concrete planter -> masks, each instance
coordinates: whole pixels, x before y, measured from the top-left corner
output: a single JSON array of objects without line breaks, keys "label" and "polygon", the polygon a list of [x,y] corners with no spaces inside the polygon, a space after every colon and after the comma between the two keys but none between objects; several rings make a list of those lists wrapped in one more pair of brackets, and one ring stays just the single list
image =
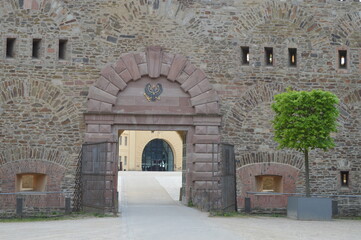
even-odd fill
[{"label": "concrete planter", "polygon": [[321,198],[309,197],[311,198],[303,197],[289,197],[288,199],[287,212],[287,216],[290,218],[300,220],[319,220],[328,221],[332,219],[332,199],[328,198]]}]

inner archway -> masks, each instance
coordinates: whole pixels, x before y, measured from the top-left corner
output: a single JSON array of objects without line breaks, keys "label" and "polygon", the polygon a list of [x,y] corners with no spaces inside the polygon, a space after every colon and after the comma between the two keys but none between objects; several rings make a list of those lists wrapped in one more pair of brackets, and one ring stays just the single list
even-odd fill
[{"label": "inner archway", "polygon": [[146,146],[143,151],[142,158],[142,171],[173,171],[174,169],[174,155],[172,150],[169,144],[165,141],[161,139],[154,139],[149,142]]},{"label": "inner archway", "polygon": [[[221,182],[216,178],[222,159],[218,154],[219,150],[217,146],[220,142],[220,131],[221,119],[218,96],[204,72],[191,64],[187,58],[183,56],[166,52],[161,47],[148,47],[145,52],[124,54],[114,64],[109,64],[102,69],[98,80],[89,90],[87,109],[85,116],[85,121],[87,128],[85,136],[86,142],[107,142],[112,144],[107,150],[108,161],[117,162],[118,152],[118,142],[119,130],[152,131],[174,131],[186,133],[182,135],[184,140],[183,149],[182,184],[182,201],[193,204],[201,208],[208,209],[211,201],[215,208],[221,205]],[[113,194],[116,188],[113,183]]]}]

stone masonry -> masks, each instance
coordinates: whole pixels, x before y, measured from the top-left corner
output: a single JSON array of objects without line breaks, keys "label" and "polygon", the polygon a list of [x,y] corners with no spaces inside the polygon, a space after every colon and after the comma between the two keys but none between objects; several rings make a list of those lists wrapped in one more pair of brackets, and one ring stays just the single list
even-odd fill
[{"label": "stone masonry", "polygon": [[[49,175],[46,191],[74,191],[77,159],[82,144],[87,141],[115,140],[117,130],[174,130],[187,132],[187,200],[200,198],[194,195],[195,190],[210,189],[210,167],[213,143],[225,142],[234,145],[237,164],[237,195],[239,211],[243,209],[246,191],[256,191],[254,176],[260,175],[281,175],[284,179],[284,191],[304,192],[303,163],[301,153],[278,149],[273,137],[271,121],[273,114],[270,107],[274,95],[282,92],[288,87],[298,90],[324,89],[335,93],[340,99],[339,131],[334,135],[337,147],[327,152],[317,150],[311,151],[311,192],[317,194],[361,195],[361,2],[352,0],[343,1],[333,0],[243,0],[76,0],[7,0],[0,3],[0,192],[15,192],[15,174],[38,173]],[[156,79],[180,88],[179,95],[169,96],[169,101],[149,109],[143,95],[133,102],[125,102],[124,92],[142,88],[142,84]],[[340,213],[346,215],[361,215],[361,199],[339,198]],[[258,199],[256,207],[283,208],[285,203],[283,199]],[[289,66],[288,48],[297,48],[297,66]],[[265,63],[265,48],[273,48],[273,66]],[[340,171],[349,171],[349,186],[341,187]],[[339,50],[347,51],[345,69],[339,66]],[[249,64],[242,64],[242,47],[249,47]],[[41,39],[37,57],[32,57],[33,39]],[[8,52],[8,39],[14,39],[11,57]],[[66,40],[66,48],[59,49],[59,40]],[[134,117],[141,108],[145,114],[140,118]],[[152,115],[162,116],[158,122]],[[215,191],[220,191],[218,184]],[[63,57],[59,59],[60,50]]]}]

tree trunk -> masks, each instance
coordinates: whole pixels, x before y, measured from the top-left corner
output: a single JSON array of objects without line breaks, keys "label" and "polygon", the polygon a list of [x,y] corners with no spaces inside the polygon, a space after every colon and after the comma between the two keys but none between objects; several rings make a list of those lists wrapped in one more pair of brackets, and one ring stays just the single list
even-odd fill
[{"label": "tree trunk", "polygon": [[306,193],[306,197],[310,197],[310,191],[309,174],[309,164],[308,153],[308,149],[305,149],[304,153],[305,155],[305,179]]}]

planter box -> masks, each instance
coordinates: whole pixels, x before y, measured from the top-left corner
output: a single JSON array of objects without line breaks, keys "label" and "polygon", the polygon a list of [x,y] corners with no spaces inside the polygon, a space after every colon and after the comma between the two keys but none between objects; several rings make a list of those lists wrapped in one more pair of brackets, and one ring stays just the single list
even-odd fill
[{"label": "planter box", "polygon": [[301,220],[319,220],[328,221],[332,219],[332,199],[328,198],[321,198],[309,197],[311,198],[303,197],[288,197],[287,213],[287,217],[294,219]]}]

